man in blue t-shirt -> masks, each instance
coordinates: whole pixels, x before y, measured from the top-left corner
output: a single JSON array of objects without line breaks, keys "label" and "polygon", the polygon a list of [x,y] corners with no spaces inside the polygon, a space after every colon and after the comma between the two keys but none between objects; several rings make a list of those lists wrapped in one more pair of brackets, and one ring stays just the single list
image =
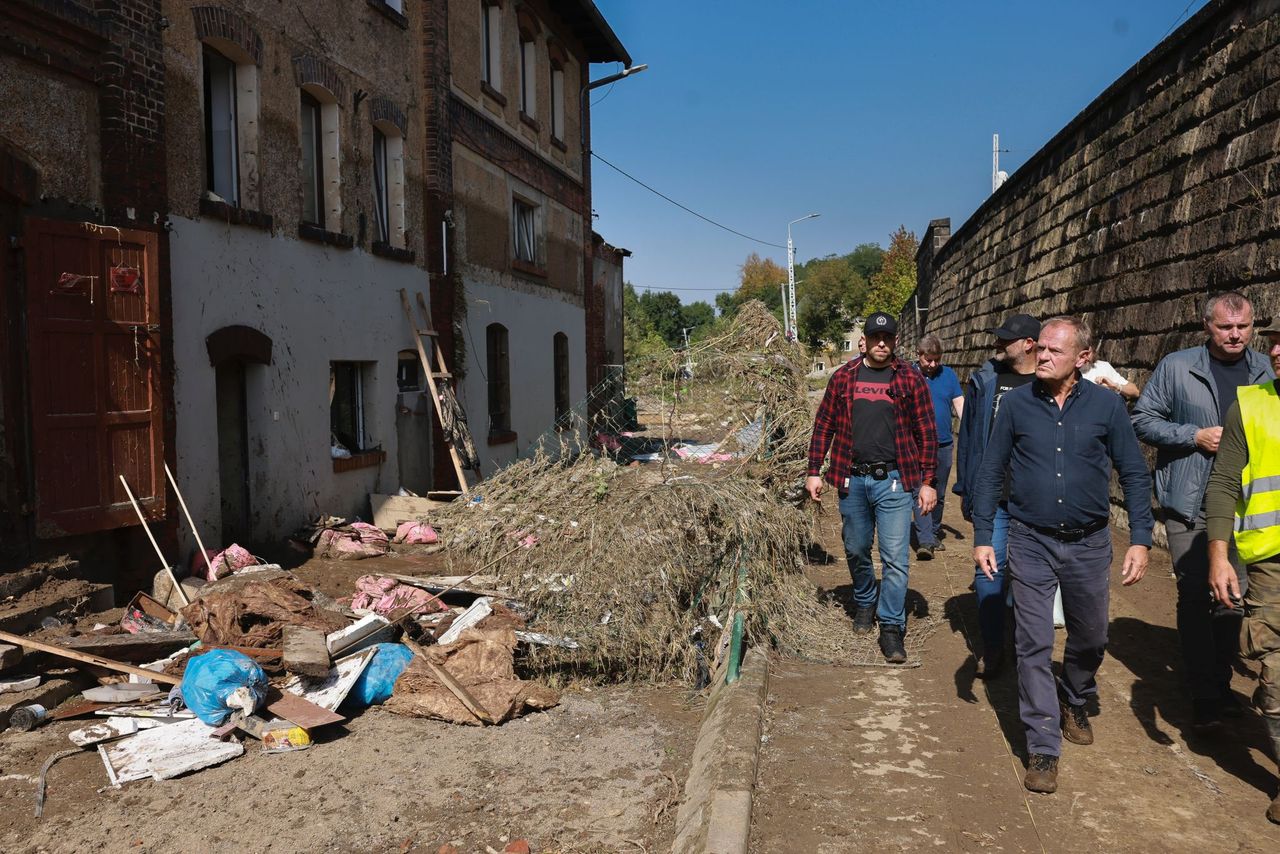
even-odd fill
[{"label": "man in blue t-shirt", "polygon": [[937,335],[929,334],[922,338],[917,348],[918,354],[917,366],[927,381],[933,402],[938,440],[938,459],[936,472],[938,501],[931,513],[922,514],[918,505],[914,505],[914,535],[917,543],[916,554],[919,560],[932,560],[935,551],[943,549],[940,539],[944,498],[952,467],[953,455],[952,415],[959,419],[962,414],[964,402],[963,391],[957,376],[951,368],[941,364],[942,344]]}]

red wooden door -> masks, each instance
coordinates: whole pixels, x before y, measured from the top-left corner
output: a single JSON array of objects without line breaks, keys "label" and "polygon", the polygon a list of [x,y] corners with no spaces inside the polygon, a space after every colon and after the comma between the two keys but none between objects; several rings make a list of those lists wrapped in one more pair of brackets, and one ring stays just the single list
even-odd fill
[{"label": "red wooden door", "polygon": [[118,476],[123,475],[149,518],[163,518],[165,509],[159,319],[158,239],[154,232],[34,219],[27,221],[24,243],[26,261],[32,436],[35,481],[37,537],[55,537],[138,524]]}]

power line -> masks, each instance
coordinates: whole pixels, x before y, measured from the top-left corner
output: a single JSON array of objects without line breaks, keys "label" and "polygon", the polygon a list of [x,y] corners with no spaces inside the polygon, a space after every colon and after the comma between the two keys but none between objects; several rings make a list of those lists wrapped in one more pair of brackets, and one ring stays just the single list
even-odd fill
[{"label": "power line", "polygon": [[758,239],[717,222],[662,193],[603,158],[592,150],[591,155],[604,164],[625,177],[670,203],[714,226],[753,242],[780,249],[787,249],[784,245]]},{"label": "power line", "polygon": [[733,292],[734,288],[688,288],[680,287],[674,288],[670,287],[635,285],[635,284],[630,285],[637,290],[643,290],[665,292],[674,292],[679,291],[725,293],[729,293]]},{"label": "power line", "polygon": [[1161,38],[1162,42],[1175,29],[1178,24],[1187,13],[1196,0],[1190,0],[1186,6]]}]

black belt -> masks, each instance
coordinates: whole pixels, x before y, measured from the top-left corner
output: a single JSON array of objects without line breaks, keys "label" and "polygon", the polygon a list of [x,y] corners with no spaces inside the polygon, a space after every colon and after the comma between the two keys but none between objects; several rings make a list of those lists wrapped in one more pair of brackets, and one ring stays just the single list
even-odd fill
[{"label": "black belt", "polygon": [[851,466],[850,473],[855,476],[870,476],[877,480],[887,479],[889,472],[897,467],[896,461],[880,461],[878,462],[854,462]]},{"label": "black belt", "polygon": [[1080,528],[1069,529],[1044,527],[1032,525],[1026,526],[1039,533],[1053,538],[1063,542],[1077,542],[1107,527],[1110,519],[1103,519]]}]

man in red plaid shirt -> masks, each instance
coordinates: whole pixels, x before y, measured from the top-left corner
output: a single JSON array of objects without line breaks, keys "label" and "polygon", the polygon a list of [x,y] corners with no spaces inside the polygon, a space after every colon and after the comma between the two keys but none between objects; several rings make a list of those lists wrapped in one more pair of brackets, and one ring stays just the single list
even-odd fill
[{"label": "man in red plaid shirt", "polygon": [[[868,349],[864,355],[845,364],[832,375],[817,413],[808,456],[806,488],[813,500],[820,501],[823,488],[822,465],[831,451],[825,480],[837,489],[843,524],[843,541],[853,582],[855,603],[854,632],[868,635],[877,620],[880,626],[879,645],[888,663],[905,663],[905,601],[907,593],[913,501],[924,515],[931,512],[936,502],[937,437],[933,403],[926,381],[910,364],[895,357],[897,322],[892,316],[878,311],[867,318],[864,331]],[[878,588],[870,555],[873,537],[878,531],[882,578]]]}]

